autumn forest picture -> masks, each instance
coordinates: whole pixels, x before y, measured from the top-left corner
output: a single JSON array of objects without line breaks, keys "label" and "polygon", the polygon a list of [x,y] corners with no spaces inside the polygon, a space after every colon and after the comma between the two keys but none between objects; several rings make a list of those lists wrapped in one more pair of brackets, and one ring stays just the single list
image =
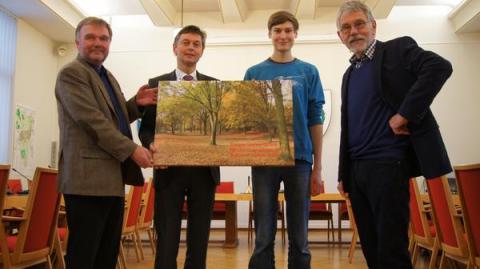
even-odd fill
[{"label": "autumn forest picture", "polygon": [[154,155],[154,162],[156,166],[281,166],[294,165],[293,121],[292,80],[272,80],[270,81],[160,81],[159,86],[157,109],[155,144],[158,150]]}]

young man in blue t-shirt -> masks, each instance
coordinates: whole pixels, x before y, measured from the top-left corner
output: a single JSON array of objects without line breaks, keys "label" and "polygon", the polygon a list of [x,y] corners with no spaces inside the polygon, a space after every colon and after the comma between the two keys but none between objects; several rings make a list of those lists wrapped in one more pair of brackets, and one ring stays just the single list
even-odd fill
[{"label": "young man in blue t-shirt", "polygon": [[323,111],[324,97],[318,71],[316,67],[293,57],[291,50],[294,44],[299,26],[297,19],[290,13],[285,11],[280,11],[271,15],[268,22],[269,37],[272,41],[274,50],[272,56],[266,60],[248,69],[245,75],[245,80],[260,80],[289,79],[293,81],[293,89],[295,160],[295,167],[252,167],[252,172],[254,200],[256,233],[255,248],[249,263],[249,269],[257,268],[262,269],[275,268],[274,257],[274,242],[276,230],[276,222],[278,206],[277,197],[281,182],[283,181],[287,208],[287,223],[289,244],[288,267],[298,269],[310,268],[311,255],[308,246],[308,227],[310,200],[310,195],[319,195],[321,184],[321,160],[322,136],[324,115]]}]

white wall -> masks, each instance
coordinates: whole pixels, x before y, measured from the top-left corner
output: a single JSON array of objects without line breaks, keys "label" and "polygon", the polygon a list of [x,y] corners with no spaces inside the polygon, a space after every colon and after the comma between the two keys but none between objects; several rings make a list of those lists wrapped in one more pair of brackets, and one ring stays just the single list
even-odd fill
[{"label": "white wall", "polygon": [[[51,40],[23,21],[18,18],[17,29],[16,65],[14,79],[13,106],[12,111],[15,109],[16,103],[34,110],[35,114],[34,133],[34,163],[31,170],[20,171],[29,177],[33,177],[35,165],[47,167],[50,163],[50,154],[51,142],[57,140],[58,134],[56,105],[53,90],[58,67],[57,64],[57,58],[54,53],[54,44]],[[11,177],[19,177],[15,172],[11,172]],[[22,183],[26,189],[26,179]],[[11,161],[15,157],[11,153]]]},{"label": "white wall", "polygon": [[[440,7],[407,7],[403,6],[394,8],[388,20],[379,21],[377,36],[379,40],[387,40],[398,36],[407,35],[413,36],[422,47],[436,52],[451,61],[454,67],[454,73],[436,99],[432,107],[439,123],[449,153],[453,164],[480,161],[480,145],[478,141],[480,134],[480,128],[477,123],[480,112],[480,107],[476,104],[480,98],[478,69],[480,60],[480,34],[456,35],[447,17],[449,9]],[[15,85],[15,102],[22,103],[35,109],[37,114],[35,145],[37,162],[44,165],[49,163],[50,142],[58,137],[56,107],[53,91],[58,62],[61,66],[76,55],[72,44],[69,57],[58,59],[52,52],[55,45],[29,26],[21,22],[19,30],[19,39]],[[341,76],[348,65],[349,51],[337,40],[334,23],[324,23],[333,16],[328,14],[316,20],[301,22],[298,41],[294,49],[294,55],[316,65],[319,70],[324,88],[332,90],[332,117],[328,132],[324,135],[323,170],[327,192],[336,192],[340,120],[339,116]],[[140,85],[145,84],[148,78],[171,71],[175,66],[175,59],[172,52],[171,45],[173,39],[172,28],[165,29],[124,24],[113,20],[114,37],[109,58],[105,64],[113,73],[119,81],[127,97],[133,96]],[[242,79],[246,68],[271,56],[272,48],[267,38],[265,14],[255,13],[250,15],[246,22],[248,30],[236,24],[220,25],[211,17],[197,19],[194,23],[206,29],[209,35],[205,52],[198,66],[200,72],[225,80]],[[246,189],[246,179],[251,170],[246,167],[235,167],[222,169],[222,180],[234,180],[236,193]],[[240,202],[239,211],[239,225],[243,227],[247,225],[247,204]],[[186,16],[186,24],[191,23]]]}]

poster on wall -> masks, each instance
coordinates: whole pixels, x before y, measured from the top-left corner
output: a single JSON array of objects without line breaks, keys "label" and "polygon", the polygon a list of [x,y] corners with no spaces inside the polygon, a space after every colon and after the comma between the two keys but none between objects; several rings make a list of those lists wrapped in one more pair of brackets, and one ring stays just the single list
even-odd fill
[{"label": "poster on wall", "polygon": [[270,80],[268,81],[160,81],[157,108],[155,137],[154,142],[157,150],[154,156],[154,165],[160,166],[294,166],[292,80]]},{"label": "poster on wall", "polygon": [[33,141],[35,132],[34,130],[35,116],[35,112],[33,109],[17,104],[15,110],[15,115],[14,124],[15,128],[14,135],[14,167],[22,173],[28,175],[33,175],[34,169],[35,168],[34,161],[34,141]]}]

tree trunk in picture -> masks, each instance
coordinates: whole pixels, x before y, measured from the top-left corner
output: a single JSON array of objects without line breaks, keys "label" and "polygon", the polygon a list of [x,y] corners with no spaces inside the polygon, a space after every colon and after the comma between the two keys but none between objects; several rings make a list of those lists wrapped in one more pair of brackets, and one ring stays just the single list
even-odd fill
[{"label": "tree trunk in picture", "polygon": [[216,115],[213,113],[211,113],[209,119],[210,117],[211,134],[210,145],[216,145],[216,141],[217,125],[217,115]]},{"label": "tree trunk in picture", "polygon": [[275,112],[277,120],[278,126],[278,130],[277,128],[279,139],[280,145],[281,155],[280,155],[283,160],[290,160],[292,157],[290,152],[288,135],[286,122],[284,109],[283,102],[283,95],[281,89],[281,84],[279,80],[272,80],[272,92],[274,97],[275,103]]}]

